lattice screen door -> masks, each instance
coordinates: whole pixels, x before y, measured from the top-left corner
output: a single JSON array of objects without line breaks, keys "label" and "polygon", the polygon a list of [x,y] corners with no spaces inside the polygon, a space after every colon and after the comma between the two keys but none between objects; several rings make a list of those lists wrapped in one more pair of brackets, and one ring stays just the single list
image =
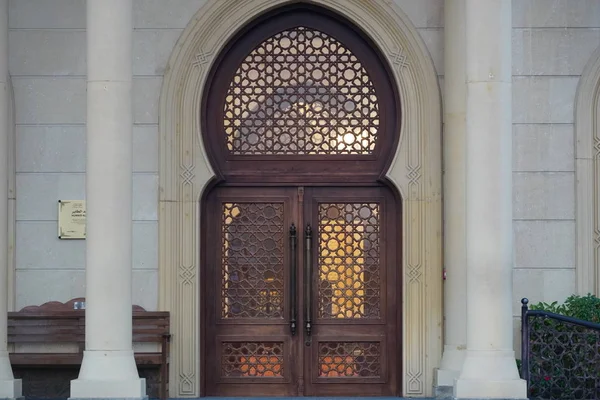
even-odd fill
[{"label": "lattice screen door", "polygon": [[219,183],[209,191],[203,205],[202,334],[203,386],[207,395],[234,396],[381,396],[398,394],[400,370],[400,279],[399,275],[400,203],[380,180],[391,164],[400,124],[398,95],[384,60],[372,43],[350,21],[312,4],[297,2],[260,17],[233,37],[211,70],[202,113],[204,142]]},{"label": "lattice screen door", "polygon": [[211,245],[214,255],[210,262],[211,272],[208,277],[208,302],[209,314],[207,338],[207,382],[209,395],[392,395],[395,391],[398,337],[395,318],[396,278],[395,250],[386,245],[395,241],[395,232],[386,221],[395,218],[393,199],[385,188],[224,188],[217,191],[211,202]]}]

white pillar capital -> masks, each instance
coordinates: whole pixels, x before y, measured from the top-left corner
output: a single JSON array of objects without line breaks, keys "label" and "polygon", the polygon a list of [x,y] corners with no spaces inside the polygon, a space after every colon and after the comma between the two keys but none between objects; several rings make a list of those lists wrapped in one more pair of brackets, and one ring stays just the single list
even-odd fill
[{"label": "white pillar capital", "polygon": [[466,228],[467,246],[466,250],[467,272],[467,352],[461,373],[455,384],[454,397],[461,399],[527,399],[526,382],[520,379],[513,350],[512,285],[513,251],[512,190],[512,139],[511,4],[511,0],[465,0],[467,106],[466,123]]},{"label": "white pillar capital", "polygon": [[87,0],[87,109],[86,222],[86,347],[78,379],[71,382],[71,398],[145,398],[145,380],[139,378],[132,348],[132,129],[133,122],[132,114],[132,0]]},{"label": "white pillar capital", "polygon": [[21,380],[14,379],[9,357],[7,341],[8,283],[8,199],[9,195],[8,188],[8,162],[9,158],[8,137],[9,132],[8,103],[8,0],[0,0],[0,399],[11,399],[21,397],[22,392],[21,385]]}]

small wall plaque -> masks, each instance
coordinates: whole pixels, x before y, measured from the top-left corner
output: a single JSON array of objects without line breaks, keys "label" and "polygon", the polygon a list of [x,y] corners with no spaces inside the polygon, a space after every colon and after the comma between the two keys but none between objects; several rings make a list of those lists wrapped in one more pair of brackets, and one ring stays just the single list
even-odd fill
[{"label": "small wall plaque", "polygon": [[58,200],[58,235],[59,239],[86,239],[86,204],[85,200]]}]

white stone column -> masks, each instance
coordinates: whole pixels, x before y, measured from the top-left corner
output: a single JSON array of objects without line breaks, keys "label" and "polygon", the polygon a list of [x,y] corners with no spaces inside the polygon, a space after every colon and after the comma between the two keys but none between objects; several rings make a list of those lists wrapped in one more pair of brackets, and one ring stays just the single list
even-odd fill
[{"label": "white stone column", "polygon": [[446,0],[444,6],[444,77],[445,81],[444,112],[444,134],[443,138],[444,154],[444,263],[447,277],[444,283],[444,352],[436,377],[436,388],[452,387],[461,370],[466,350],[466,228],[465,223],[466,155],[466,71],[465,0]]},{"label": "white stone column", "polygon": [[132,0],[87,0],[87,150],[86,183],[87,216],[86,241],[86,348],[78,380],[71,381],[71,398],[145,398],[145,380],[139,378],[132,350],[132,135]]},{"label": "white stone column", "polygon": [[7,344],[8,282],[8,171],[8,161],[9,157],[8,138],[9,133],[8,118],[8,53],[8,0],[0,0],[0,399],[6,398],[11,399],[21,397],[21,380],[15,380],[10,363]]},{"label": "white stone column", "polygon": [[512,202],[512,143],[511,4],[511,0],[466,0],[466,26],[467,111],[466,148],[467,171],[466,190],[467,270],[467,353],[460,376],[455,385],[454,394],[456,398],[465,399],[500,398],[527,398],[525,381],[519,378],[513,348],[512,291],[513,245]]}]

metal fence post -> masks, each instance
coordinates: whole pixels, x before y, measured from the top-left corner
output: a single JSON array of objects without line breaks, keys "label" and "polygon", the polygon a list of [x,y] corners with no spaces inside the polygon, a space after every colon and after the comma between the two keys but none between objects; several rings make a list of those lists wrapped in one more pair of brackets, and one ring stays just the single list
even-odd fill
[{"label": "metal fence post", "polygon": [[529,332],[528,309],[528,303],[529,301],[526,297],[521,300],[522,305],[521,314],[521,375],[522,379],[526,380],[528,389],[529,391]]}]

